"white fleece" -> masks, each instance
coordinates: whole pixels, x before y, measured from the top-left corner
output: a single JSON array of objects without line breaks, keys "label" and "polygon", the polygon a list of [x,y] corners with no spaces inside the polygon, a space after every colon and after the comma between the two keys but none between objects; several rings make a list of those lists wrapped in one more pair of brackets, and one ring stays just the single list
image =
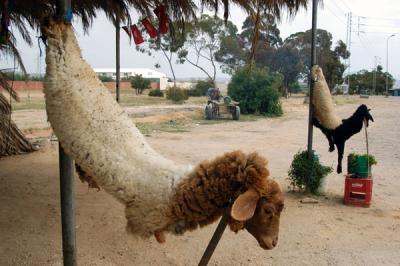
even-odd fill
[{"label": "white fleece", "polygon": [[46,51],[46,74],[44,82],[44,90],[46,101],[46,109],[49,120],[62,146],[66,151],[86,173],[93,177],[100,186],[126,205],[126,217],[130,222],[130,231],[135,234],[146,237],[151,235],[154,231],[165,226],[167,206],[174,184],[190,170],[188,166],[179,165],[165,158],[156,152],[149,146],[144,137],[124,111],[116,102],[92,69],[82,57],[82,55],[71,25],[55,24],[48,28],[48,45]]},{"label": "white fleece", "polygon": [[320,123],[322,125],[326,128],[330,129],[334,129],[338,127],[342,122],[340,118],[336,115],[333,100],[329,88],[327,84],[321,68],[317,65],[312,67],[311,74],[311,78],[315,81],[314,85],[313,96],[312,102],[314,107],[314,114],[316,118]]}]

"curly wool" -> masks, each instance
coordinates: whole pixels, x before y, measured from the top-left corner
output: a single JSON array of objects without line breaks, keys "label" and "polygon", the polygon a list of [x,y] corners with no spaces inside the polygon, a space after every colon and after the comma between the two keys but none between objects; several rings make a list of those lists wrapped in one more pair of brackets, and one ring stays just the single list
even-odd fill
[{"label": "curly wool", "polygon": [[[250,188],[252,188],[259,192],[262,197],[268,197],[278,191],[273,191],[273,186],[269,186],[268,181],[269,172],[267,168],[267,160],[262,157],[255,152],[247,155],[240,151],[225,153],[225,154],[212,161],[203,161],[189,174],[188,178],[183,180],[177,185],[176,190],[169,204],[169,214],[171,222],[167,230],[177,233],[182,233],[187,230],[192,230],[209,224],[215,221],[222,215],[225,208],[229,205],[229,201],[235,197],[235,193],[240,192],[244,192]],[[232,230],[236,232],[243,228],[243,222],[236,221],[231,217],[229,223]]]},{"label": "curly wool", "polygon": [[341,124],[341,119],[336,114],[331,94],[323,73],[321,68],[317,65],[314,65],[311,71],[311,78],[315,81],[313,89],[313,97],[312,101],[314,108],[314,116],[319,122],[323,126],[328,129],[334,129]]}]

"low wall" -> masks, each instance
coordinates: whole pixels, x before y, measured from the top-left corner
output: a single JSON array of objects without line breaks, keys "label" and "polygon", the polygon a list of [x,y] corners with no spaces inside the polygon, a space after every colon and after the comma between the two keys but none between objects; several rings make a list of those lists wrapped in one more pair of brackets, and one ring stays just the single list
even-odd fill
[{"label": "low wall", "polygon": [[[28,82],[22,81],[16,81],[12,82],[9,82],[15,91],[39,91],[43,90],[43,82],[41,81],[26,81]],[[120,84],[120,89],[123,90],[132,90],[131,83],[128,81],[121,81]],[[116,83],[114,82],[104,82],[103,84],[109,89],[111,90],[115,90]],[[151,86],[152,89],[159,88],[160,84],[157,82],[152,82],[150,86]],[[0,88],[0,92],[2,90],[1,86]]]}]

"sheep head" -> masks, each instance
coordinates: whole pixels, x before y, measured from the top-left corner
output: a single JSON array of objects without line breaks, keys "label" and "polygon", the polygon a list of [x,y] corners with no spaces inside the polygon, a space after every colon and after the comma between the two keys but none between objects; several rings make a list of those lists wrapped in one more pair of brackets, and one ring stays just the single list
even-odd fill
[{"label": "sheep head", "polygon": [[374,122],[374,120],[372,116],[369,111],[371,110],[364,104],[363,104],[359,106],[356,112],[358,114],[362,116],[363,117],[367,127],[368,127],[370,121]]},{"label": "sheep head", "polygon": [[237,197],[232,207],[231,214],[232,218],[236,220],[244,223],[244,228],[255,237],[261,247],[265,249],[273,249],[277,244],[279,231],[280,215],[284,206],[284,199],[282,191],[278,183],[273,180],[269,179],[266,183],[266,190],[260,192],[251,188]]}]

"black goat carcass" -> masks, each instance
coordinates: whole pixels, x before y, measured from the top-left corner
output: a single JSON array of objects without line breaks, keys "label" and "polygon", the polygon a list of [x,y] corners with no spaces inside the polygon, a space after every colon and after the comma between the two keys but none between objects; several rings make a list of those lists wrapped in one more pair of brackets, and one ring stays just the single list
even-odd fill
[{"label": "black goat carcass", "polygon": [[328,129],[321,125],[318,120],[314,116],[313,121],[313,125],[319,128],[322,132],[327,138],[329,143],[329,151],[331,152],[335,150],[334,146],[335,144],[338,152],[338,158],[337,173],[342,173],[342,162],[345,144],[346,141],[355,134],[361,131],[365,120],[367,128],[370,120],[373,122],[375,121],[369,112],[370,110],[365,104],[361,104],[357,109],[351,117],[342,120],[342,122],[339,126],[334,129]]}]

